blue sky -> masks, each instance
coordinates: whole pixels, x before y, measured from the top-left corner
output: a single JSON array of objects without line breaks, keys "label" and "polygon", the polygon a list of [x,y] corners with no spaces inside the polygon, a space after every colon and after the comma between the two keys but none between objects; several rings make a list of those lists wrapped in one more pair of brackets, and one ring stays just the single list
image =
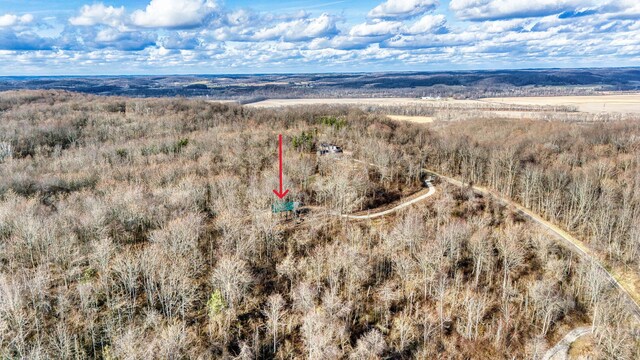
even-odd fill
[{"label": "blue sky", "polygon": [[640,2],[636,0],[382,0],[377,1],[303,0],[264,1],[168,0],[120,0],[106,1],[66,0],[0,0],[0,75],[78,75],[309,72],[486,69],[505,68],[634,66],[640,64]]}]

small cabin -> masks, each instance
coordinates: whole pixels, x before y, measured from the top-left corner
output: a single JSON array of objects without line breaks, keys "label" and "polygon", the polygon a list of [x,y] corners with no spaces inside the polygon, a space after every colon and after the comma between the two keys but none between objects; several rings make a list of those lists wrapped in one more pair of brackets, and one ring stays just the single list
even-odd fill
[{"label": "small cabin", "polygon": [[332,154],[338,154],[343,152],[342,148],[339,146],[332,144],[325,143],[321,143],[318,148],[318,153],[319,155]]},{"label": "small cabin", "polygon": [[300,206],[300,202],[294,202],[288,201],[290,202],[280,202],[272,204],[271,209],[272,209],[272,213],[289,212],[296,212]]}]

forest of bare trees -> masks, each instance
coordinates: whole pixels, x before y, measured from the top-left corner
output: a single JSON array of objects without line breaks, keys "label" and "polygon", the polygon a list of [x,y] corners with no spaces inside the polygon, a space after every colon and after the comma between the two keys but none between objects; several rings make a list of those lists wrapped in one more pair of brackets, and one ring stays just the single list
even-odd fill
[{"label": "forest of bare trees", "polygon": [[637,121],[587,125],[565,125],[556,123],[495,121],[497,122],[468,122],[448,126],[442,129],[441,137],[431,143],[427,164],[471,183],[485,185],[517,201],[526,207],[542,215],[605,252],[613,260],[623,262],[637,269],[637,259],[640,248],[640,181],[639,173],[640,125]]},{"label": "forest of bare trees", "polygon": [[[428,200],[382,220],[353,222],[333,215],[379,208],[420,190],[426,167],[492,189],[539,213],[584,240],[612,264],[623,264],[632,275],[640,273],[637,256],[640,251],[640,122],[628,121],[592,124],[512,120],[440,122],[427,126],[389,121],[381,115],[356,109],[317,107],[269,110],[180,99],[135,99],[96,97],[45,91],[0,93],[0,278],[0,358],[41,359],[308,358],[312,359],[441,358],[464,359],[539,358],[571,328],[593,326],[591,357],[610,359],[638,359],[638,322],[617,290],[607,282],[600,268],[573,253],[552,236],[510,208],[468,189],[437,182],[438,193]],[[292,220],[270,213],[278,183],[276,155],[277,133],[285,137],[286,182],[290,200],[301,201],[307,208],[301,219]],[[354,159],[315,156],[313,144],[324,141],[341,145]],[[309,141],[312,146],[293,146],[293,138]]]}]

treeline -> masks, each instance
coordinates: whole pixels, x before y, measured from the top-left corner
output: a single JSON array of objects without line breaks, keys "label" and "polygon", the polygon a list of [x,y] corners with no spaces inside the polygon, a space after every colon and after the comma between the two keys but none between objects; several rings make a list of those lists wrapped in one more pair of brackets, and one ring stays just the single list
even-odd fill
[{"label": "treeline", "polygon": [[505,111],[528,112],[577,112],[577,106],[561,105],[556,106],[544,105],[531,105],[507,104],[475,101],[459,102],[436,101],[424,100],[419,104],[412,104],[392,106],[370,106],[362,109],[368,112],[378,112],[387,114],[404,115],[432,115],[440,111],[469,111],[473,110],[490,111]]}]

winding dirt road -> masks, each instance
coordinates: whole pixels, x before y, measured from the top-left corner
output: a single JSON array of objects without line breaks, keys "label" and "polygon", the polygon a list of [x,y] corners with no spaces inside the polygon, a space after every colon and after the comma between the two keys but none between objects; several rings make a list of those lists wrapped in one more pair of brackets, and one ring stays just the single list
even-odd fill
[{"label": "winding dirt road", "polygon": [[[486,196],[490,196],[502,203],[513,207],[519,213],[527,217],[551,232],[577,252],[582,258],[593,263],[606,275],[608,280],[625,295],[629,308],[638,320],[640,320],[640,307],[636,300],[638,292],[634,284],[619,279],[620,275],[614,270],[609,270],[601,264],[596,253],[585,244],[554,224],[546,220],[539,215],[524,207],[486,188],[478,186],[471,186],[472,189]],[[543,357],[544,360],[566,360],[571,345],[579,338],[592,332],[591,327],[580,327],[571,331],[552,348],[547,351]],[[333,214],[349,219],[358,220],[371,219],[387,215],[421,201],[435,194],[436,189],[430,181],[424,182],[428,188],[428,192],[415,198],[402,203],[390,209],[364,215],[340,214]],[[434,175],[453,185],[463,187],[468,186],[461,181],[428,169],[423,170]],[[354,161],[366,164],[362,161],[353,159]]]},{"label": "winding dirt road", "polygon": [[548,350],[542,358],[544,360],[564,360],[568,359],[568,352],[572,344],[578,339],[583,336],[591,333],[592,329],[589,327],[581,327],[573,330],[566,334],[564,338],[559,341],[555,346]]},{"label": "winding dirt road", "polygon": [[339,214],[342,217],[350,219],[358,220],[371,219],[387,215],[421,201],[435,194],[436,190],[429,180],[424,182],[428,188],[428,192],[415,198],[402,203],[390,209],[374,213],[363,215]]},{"label": "winding dirt road", "polygon": [[[606,276],[609,282],[620,290],[625,296],[629,308],[640,322],[640,306],[638,302],[640,299],[640,292],[636,285],[635,276],[619,268],[607,268],[601,263],[597,254],[584,243],[571,235],[554,224],[546,220],[539,215],[524,207],[486,188],[473,185],[471,188],[481,194],[492,197],[502,203],[511,206],[517,210],[520,214],[525,216],[537,223],[551,232],[577,252],[582,258],[596,265]],[[428,169],[423,169],[426,171],[437,176],[451,184],[460,187],[464,187],[468,185],[458,180]]]},{"label": "winding dirt road", "polygon": [[[481,194],[492,197],[501,203],[512,207],[520,214],[530,219],[548,230],[559,238],[585,260],[592,263],[597,266],[602,273],[612,285],[618,288],[625,297],[628,307],[631,311],[638,321],[640,321],[640,289],[638,285],[640,282],[637,275],[619,267],[605,267],[599,258],[598,254],[584,243],[554,224],[546,220],[539,215],[515,202],[500,195],[484,187],[473,185],[471,188]],[[427,193],[418,197],[400,204],[391,209],[364,215],[342,214],[333,214],[346,218],[356,220],[371,219],[387,215],[423,200],[431,196],[435,193],[435,187],[427,180],[426,185],[430,188]],[[429,169],[423,169],[424,171],[437,176],[449,183],[459,187],[464,187],[468,185],[454,178],[452,178]],[[377,166],[374,164],[368,164],[362,160],[353,159],[353,161],[373,166]]]}]

